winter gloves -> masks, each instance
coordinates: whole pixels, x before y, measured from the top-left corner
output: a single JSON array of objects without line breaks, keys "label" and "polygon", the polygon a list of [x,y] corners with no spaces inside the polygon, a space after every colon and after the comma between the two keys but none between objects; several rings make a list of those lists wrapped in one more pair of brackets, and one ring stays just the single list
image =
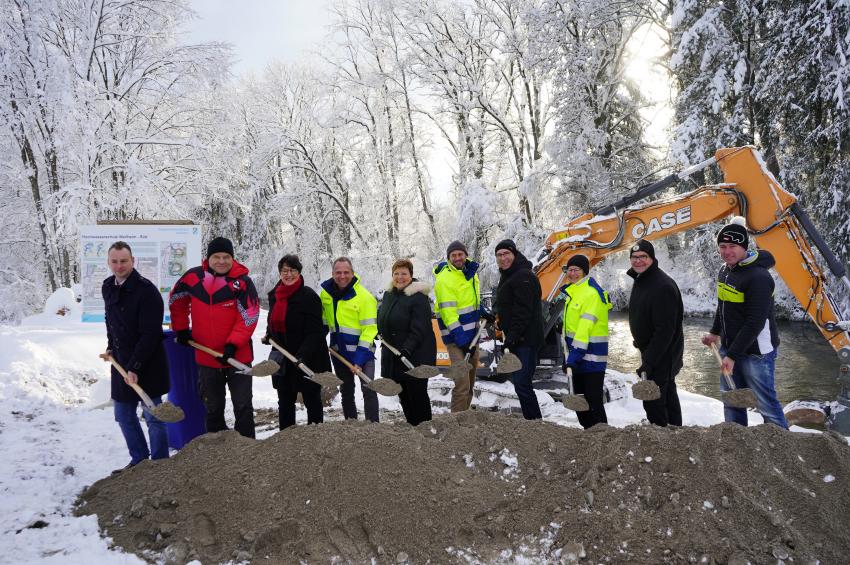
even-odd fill
[{"label": "winter gloves", "polygon": [[179,344],[185,346],[190,346],[189,341],[193,339],[192,334],[190,329],[181,330],[177,331],[177,336],[176,334],[175,341]]},{"label": "winter gloves", "polygon": [[232,358],[236,354],[237,346],[231,343],[227,343],[224,347],[222,356],[218,357],[217,360],[223,364],[228,364],[228,360]]}]

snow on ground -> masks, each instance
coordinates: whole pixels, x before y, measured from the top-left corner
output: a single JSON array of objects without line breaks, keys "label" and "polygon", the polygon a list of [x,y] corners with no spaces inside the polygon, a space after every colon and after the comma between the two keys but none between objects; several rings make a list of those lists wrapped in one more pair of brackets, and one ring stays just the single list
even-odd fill
[{"label": "snow on ground", "polygon": [[[128,463],[129,456],[110,407],[98,408],[109,399],[109,366],[96,356],[106,348],[105,330],[103,324],[83,324],[49,311],[27,319],[18,327],[0,326],[0,454],[0,563],[99,563],[143,563],[138,557],[109,549],[109,540],[101,537],[94,517],[74,518],[71,507],[81,489]],[[723,420],[721,402],[680,390],[685,425],[711,425]],[[606,404],[609,421],[614,427],[640,423],[645,416],[640,402],[629,397]],[[565,426],[579,426],[575,414],[539,390],[538,397],[545,420]],[[488,390],[476,401],[488,406],[518,406],[510,384],[482,383]],[[277,397],[269,379],[256,378],[254,382],[254,408],[277,408]],[[382,410],[401,410],[397,398],[380,397]],[[270,349],[254,341],[257,358],[267,358]],[[307,421],[304,409],[297,411],[299,424]],[[755,425],[763,420],[752,412],[749,421]],[[630,380],[629,376],[612,372],[612,376]],[[432,399],[448,401],[447,396],[433,395]],[[357,392],[357,402],[362,414],[362,400]],[[263,335],[264,327],[258,327],[256,335]],[[338,396],[333,407],[340,408]],[[505,454],[507,466],[511,454]]]}]

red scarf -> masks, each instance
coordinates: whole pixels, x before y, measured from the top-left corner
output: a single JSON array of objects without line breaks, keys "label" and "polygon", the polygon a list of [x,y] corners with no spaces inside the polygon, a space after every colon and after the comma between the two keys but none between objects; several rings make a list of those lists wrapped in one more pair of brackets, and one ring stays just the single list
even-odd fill
[{"label": "red scarf", "polygon": [[293,285],[284,285],[282,282],[278,284],[275,290],[275,296],[276,300],[272,310],[269,323],[270,327],[270,332],[276,334],[284,334],[286,330],[285,320],[288,303],[289,298],[303,286],[303,278],[299,276],[298,280]]}]

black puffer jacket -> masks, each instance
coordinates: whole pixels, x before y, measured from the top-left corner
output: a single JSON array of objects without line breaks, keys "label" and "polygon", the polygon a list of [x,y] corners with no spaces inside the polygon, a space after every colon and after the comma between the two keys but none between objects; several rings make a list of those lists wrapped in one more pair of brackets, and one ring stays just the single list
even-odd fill
[{"label": "black puffer jacket", "polygon": [[[321,300],[316,292],[305,285],[302,277],[302,285],[288,300],[285,322],[286,331],[283,335],[271,332],[270,325],[267,325],[268,336],[297,358],[302,360],[306,366],[316,373],[332,370],[326,340],[327,332],[323,321]],[[282,378],[302,378],[302,371],[293,363],[284,357],[280,362],[282,370],[272,376],[273,387],[277,389],[282,385]],[[276,301],[276,291],[281,282],[276,285],[268,294],[269,304],[269,320]]]},{"label": "black puffer jacket", "polygon": [[[430,291],[430,286],[415,279],[401,291],[393,288],[385,293],[378,311],[377,318],[378,332],[390,345],[399,350],[407,350],[410,354],[409,360],[414,366],[423,365],[434,365],[436,361],[436,340],[432,325],[432,313],[428,295]],[[381,376],[398,381],[413,379],[406,374],[407,368],[397,356],[382,345],[381,360]]]},{"label": "black puffer jacket", "polygon": [[679,288],[674,280],[666,273],[658,267],[658,263],[654,260],[651,266],[639,275],[632,268],[627,271],[628,275],[635,279],[629,302],[629,324],[635,345],[641,352],[642,363],[650,375],[674,376],[682,369],[684,344],[683,327],[683,304]]},{"label": "black puffer jacket", "polygon": [[[105,307],[108,347],[116,361],[126,370],[137,373],[140,387],[151,397],[167,394],[170,387],[168,364],[164,346],[162,329],[164,306],[162,298],[156,286],[134,269],[122,286],[116,286],[114,275],[104,279],[102,290]],[[135,391],[125,383],[123,378],[113,367],[111,377],[111,398],[119,402],[131,402],[140,400]]]},{"label": "black puffer jacket", "polygon": [[775,260],[770,252],[763,250],[757,250],[730,269],[725,263],[718,275],[718,305],[711,333],[721,336],[722,343],[731,359],[736,360],[747,354],[766,354],[779,346],[779,339],[774,314],[774,302],[773,295],[775,283],[768,270],[775,265]]},{"label": "black puffer jacket", "polygon": [[504,343],[508,349],[526,345],[538,349],[544,341],[540,282],[532,270],[532,264],[522,253],[517,252],[513,263],[509,269],[502,271],[495,302],[495,308],[500,320],[499,325],[505,337]]}]

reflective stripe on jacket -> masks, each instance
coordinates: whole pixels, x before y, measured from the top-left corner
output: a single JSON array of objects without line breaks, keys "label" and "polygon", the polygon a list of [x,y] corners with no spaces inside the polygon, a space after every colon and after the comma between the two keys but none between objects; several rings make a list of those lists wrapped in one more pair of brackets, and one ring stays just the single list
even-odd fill
[{"label": "reflective stripe on jacket", "polygon": [[445,345],[453,343],[459,346],[464,346],[470,343],[476,332],[480,314],[479,278],[477,274],[478,263],[467,259],[463,269],[459,270],[450,263],[441,261],[434,269],[435,279],[434,291],[436,300],[435,308],[442,339]]},{"label": "reflective stripe on jacket", "polygon": [[608,311],[613,307],[607,293],[592,277],[587,276],[576,283],[565,286],[561,290],[567,294],[563,318],[563,330],[569,352],[566,364],[575,364],[577,373],[604,372],[606,368],[608,355]]},{"label": "reflective stripe on jacket", "polygon": [[360,284],[360,277],[354,274],[354,282],[343,296],[335,297],[336,286],[332,278],[321,283],[322,289],[320,293],[324,320],[330,331],[330,343],[338,349],[350,362],[361,367],[374,357],[374,340],[377,334],[377,302],[374,296]]}]

